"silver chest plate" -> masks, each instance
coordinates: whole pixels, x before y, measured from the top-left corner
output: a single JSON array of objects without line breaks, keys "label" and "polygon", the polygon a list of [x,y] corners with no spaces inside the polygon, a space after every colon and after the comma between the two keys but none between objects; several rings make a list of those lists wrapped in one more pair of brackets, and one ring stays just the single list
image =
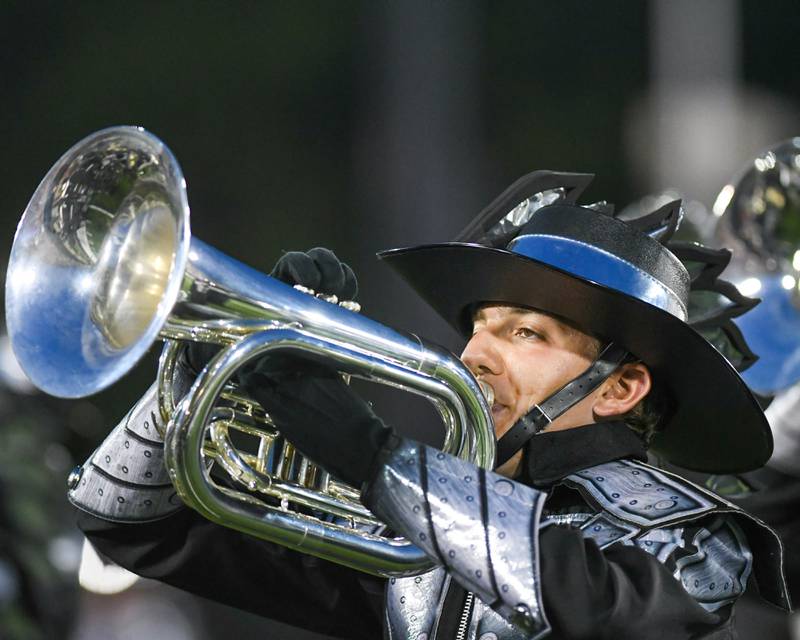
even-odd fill
[{"label": "silver chest plate", "polygon": [[[450,578],[442,568],[437,568],[427,573],[414,577],[391,579],[387,587],[386,614],[387,637],[391,640],[454,640],[438,636],[436,630],[441,614],[445,596],[450,583]],[[479,599],[475,598],[471,620],[464,640],[526,640],[524,633],[508,622]]]}]

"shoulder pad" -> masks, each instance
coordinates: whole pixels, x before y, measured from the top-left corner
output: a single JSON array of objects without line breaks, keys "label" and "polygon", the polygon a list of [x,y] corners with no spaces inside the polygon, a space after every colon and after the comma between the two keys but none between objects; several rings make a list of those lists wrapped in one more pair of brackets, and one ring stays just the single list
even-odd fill
[{"label": "shoulder pad", "polygon": [[645,529],[675,524],[699,518],[716,510],[727,510],[721,500],[687,480],[640,462],[628,460],[619,460],[591,467],[573,474],[564,479],[564,484],[579,490],[587,501],[601,511],[608,513],[621,520]]},{"label": "shoulder pad", "polygon": [[[761,597],[787,610],[790,602],[783,573],[783,549],[780,539],[770,527],[737,506],[681,477],[638,461],[618,460],[592,467],[567,476],[562,483],[579,491],[586,501],[602,515],[609,514],[621,522],[635,525],[642,530],[636,534],[645,545],[654,540],[646,534],[650,530],[674,527],[717,513],[733,518],[743,530],[754,555],[754,571]],[[604,529],[588,537],[596,537],[608,533]],[[622,541],[631,536],[621,535],[612,542]]]}]

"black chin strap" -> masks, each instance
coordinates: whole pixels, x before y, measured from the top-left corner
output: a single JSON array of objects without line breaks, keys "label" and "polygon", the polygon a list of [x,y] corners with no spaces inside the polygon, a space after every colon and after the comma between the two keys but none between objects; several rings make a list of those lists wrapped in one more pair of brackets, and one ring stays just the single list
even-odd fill
[{"label": "black chin strap", "polygon": [[541,403],[535,406],[525,415],[518,420],[497,442],[497,466],[504,464],[534,436],[566,411],[592,392],[615,371],[628,355],[626,350],[612,342],[605,347],[594,362],[581,374],[566,384]]}]

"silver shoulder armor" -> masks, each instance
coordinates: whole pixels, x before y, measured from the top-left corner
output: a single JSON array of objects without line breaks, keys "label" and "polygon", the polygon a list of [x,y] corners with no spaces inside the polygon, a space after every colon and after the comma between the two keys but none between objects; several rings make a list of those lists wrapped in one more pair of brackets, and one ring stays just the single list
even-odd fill
[{"label": "silver shoulder armor", "polygon": [[565,478],[564,484],[578,490],[596,514],[577,524],[586,538],[591,538],[603,549],[615,543],[634,545],[651,554],[670,568],[689,594],[708,610],[713,611],[732,602],[743,592],[752,570],[757,579],[762,597],[785,609],[789,602],[782,569],[782,546],[776,534],[762,522],[720,497],[678,476],[637,461],[618,460],[586,469]]},{"label": "silver shoulder armor", "polygon": [[169,479],[164,462],[163,444],[155,423],[159,418],[155,383],[109,435],[86,463],[71,475],[68,497],[71,503],[80,509],[103,519],[119,522],[144,522],[162,518],[178,510],[182,505]]},{"label": "silver shoulder armor", "polygon": [[563,483],[578,489],[586,499],[600,510],[620,520],[642,528],[659,527],[697,518],[713,511],[719,504],[706,492],[686,481],[640,462],[628,460],[619,460],[592,467],[568,476]]},{"label": "silver shoulder armor", "polygon": [[550,630],[543,610],[539,566],[538,531],[545,494],[536,490],[474,466],[453,456],[411,441],[403,440],[392,452],[365,497],[371,510],[445,566],[453,578],[534,639]]}]

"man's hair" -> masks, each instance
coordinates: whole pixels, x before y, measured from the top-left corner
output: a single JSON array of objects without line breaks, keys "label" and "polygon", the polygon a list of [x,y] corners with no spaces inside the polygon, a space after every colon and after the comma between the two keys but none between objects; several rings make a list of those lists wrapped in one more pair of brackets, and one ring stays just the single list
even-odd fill
[{"label": "man's hair", "polygon": [[653,380],[650,391],[635,407],[621,417],[625,424],[639,435],[646,447],[649,447],[653,438],[658,432],[669,410],[670,398],[665,389],[657,381]]},{"label": "man's hair", "polygon": [[[615,417],[623,422],[641,438],[647,448],[652,440],[669,412],[670,404],[670,397],[666,390],[657,380],[653,378],[649,392],[628,412]],[[590,340],[586,354],[593,362],[599,356],[603,346],[609,342],[590,334]],[[624,361],[627,362],[638,362],[634,355]]]}]

